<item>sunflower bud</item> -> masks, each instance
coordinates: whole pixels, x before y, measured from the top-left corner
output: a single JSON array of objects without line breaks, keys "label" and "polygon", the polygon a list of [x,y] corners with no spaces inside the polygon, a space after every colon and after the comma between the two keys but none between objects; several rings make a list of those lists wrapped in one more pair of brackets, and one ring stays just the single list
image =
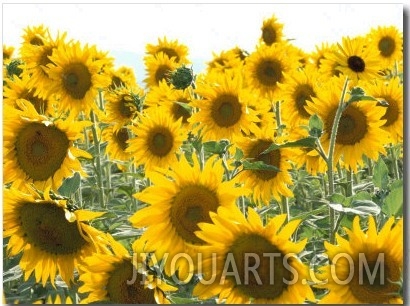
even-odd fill
[{"label": "sunflower bud", "polygon": [[169,77],[169,82],[173,84],[174,85],[176,89],[184,89],[188,87],[192,84],[194,78],[192,68],[188,68],[184,66],[181,66],[171,73]]}]

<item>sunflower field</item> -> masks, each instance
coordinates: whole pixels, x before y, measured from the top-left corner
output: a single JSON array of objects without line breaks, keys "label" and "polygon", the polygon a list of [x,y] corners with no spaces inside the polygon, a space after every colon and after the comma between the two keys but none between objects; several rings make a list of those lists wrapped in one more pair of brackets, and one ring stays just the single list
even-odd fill
[{"label": "sunflower field", "polygon": [[46,25],[33,25],[23,29],[21,46],[3,46],[3,303],[30,304],[34,303],[193,304],[237,303],[300,304],[362,304],[403,303],[403,32],[394,26],[376,25],[360,36],[342,36],[337,44],[324,42],[309,53],[297,47],[285,35],[285,25],[273,14],[253,26],[261,28],[253,49],[245,50],[239,45],[212,55],[203,71],[196,71],[189,56],[189,47],[176,38],[164,36],[153,42],[147,42],[143,59],[145,71],[114,65],[114,58],[97,46],[71,37],[65,32],[54,36]]}]

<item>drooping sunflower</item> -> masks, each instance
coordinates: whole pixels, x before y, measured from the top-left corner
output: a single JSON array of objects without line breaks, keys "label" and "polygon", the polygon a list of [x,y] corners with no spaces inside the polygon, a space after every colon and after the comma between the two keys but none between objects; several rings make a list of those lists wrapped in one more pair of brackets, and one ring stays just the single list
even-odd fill
[{"label": "drooping sunflower", "polygon": [[3,179],[5,184],[12,182],[14,187],[24,190],[26,184],[34,184],[38,189],[43,190],[47,187],[57,190],[60,186],[65,178],[71,177],[77,171],[80,175],[87,176],[82,167],[78,157],[89,158],[93,158],[90,154],[74,146],[74,142],[82,137],[82,132],[85,127],[91,125],[91,122],[85,121],[75,121],[71,118],[64,119],[60,118],[52,121],[48,118],[37,113],[34,107],[30,102],[21,99],[17,101],[20,111],[5,104],[4,111],[8,114],[4,119],[3,141],[4,171]]},{"label": "drooping sunflower", "polygon": [[111,78],[111,83],[108,88],[110,90],[116,90],[117,88],[126,87],[130,89],[134,90],[135,87],[139,88],[134,71],[130,68],[125,66],[122,66],[117,69],[112,69],[108,72]]},{"label": "drooping sunflower", "polygon": [[197,124],[194,129],[196,132],[200,132],[204,140],[217,140],[224,138],[232,141],[243,133],[247,134],[251,133],[256,133],[258,129],[256,123],[260,121],[256,113],[253,109],[247,107],[247,104],[255,98],[252,92],[243,86],[243,77],[227,70],[225,74],[214,73],[206,75],[204,79],[198,80],[196,92],[200,97],[192,102],[192,106],[197,107],[200,111],[194,112],[188,121],[192,124]]},{"label": "drooping sunflower", "polygon": [[110,79],[108,75],[102,72],[102,67],[111,61],[110,59],[104,58],[97,60],[94,57],[93,48],[87,45],[82,47],[79,42],[75,43],[60,45],[49,58],[53,63],[47,65],[47,71],[48,75],[53,81],[48,91],[55,93],[59,98],[58,109],[77,116],[82,110],[88,117],[90,110],[99,110],[95,101],[97,96],[98,90],[107,87],[110,83]]},{"label": "drooping sunflower", "polygon": [[[207,242],[208,246],[202,247],[204,257],[202,266],[203,280],[194,287],[193,294],[204,299],[217,296],[219,301],[228,304],[247,304],[251,303],[282,304],[288,303],[299,304],[309,300],[314,301],[314,295],[307,282],[309,278],[308,267],[303,264],[297,256],[305,247],[307,240],[292,243],[289,239],[300,223],[300,220],[295,220],[283,225],[287,216],[283,214],[274,217],[264,226],[260,217],[252,208],[248,208],[248,215],[247,220],[237,207],[230,209],[221,206],[216,213],[210,213],[213,224],[199,223],[200,231],[195,232],[197,236]],[[251,267],[253,272],[249,273]]]},{"label": "drooping sunflower", "polygon": [[126,151],[128,147],[128,141],[130,138],[129,136],[131,132],[127,126],[124,126],[120,128],[116,128],[112,125],[107,127],[103,130],[101,138],[103,142],[107,142],[106,152],[110,160],[115,161],[113,162],[120,161],[126,163],[132,160],[132,154]]},{"label": "drooping sunflower", "polygon": [[283,24],[279,22],[276,16],[271,16],[273,17],[268,18],[263,21],[263,24],[261,29],[262,33],[260,38],[260,42],[265,44],[269,46],[275,43],[281,42],[283,39]]},{"label": "drooping sunflower", "polygon": [[151,108],[138,117],[138,121],[135,125],[131,126],[131,130],[135,136],[128,141],[129,146],[125,151],[133,155],[135,166],[144,165],[146,171],[154,170],[156,167],[167,168],[177,161],[177,154],[181,145],[187,136],[186,130],[181,127],[181,120],[175,121],[168,115],[164,111],[160,106],[155,108]]},{"label": "drooping sunflower", "polygon": [[138,86],[134,86],[132,90],[126,87],[121,87],[105,92],[104,96],[105,102],[105,115],[103,121],[115,125],[115,128],[120,128],[126,125],[131,123],[134,118],[138,116],[140,104],[144,93],[143,89]]},{"label": "drooping sunflower", "polygon": [[148,56],[144,58],[145,69],[147,76],[144,80],[144,82],[148,88],[153,86],[157,86],[162,79],[168,82],[169,75],[180,66],[175,60],[174,58],[170,58],[161,52],[153,56]]},{"label": "drooping sunflower", "polygon": [[[158,261],[168,254],[168,258],[164,264],[164,272],[170,276],[177,272],[172,270],[174,265],[181,281],[188,280],[194,272],[197,260],[196,246],[205,244],[203,240],[197,237],[194,232],[199,229],[198,222],[211,222],[209,212],[215,212],[219,206],[231,208],[235,206],[236,199],[245,193],[244,188],[235,186],[235,180],[223,181],[224,169],[221,162],[213,158],[208,159],[201,170],[198,159],[194,153],[192,166],[183,155],[178,162],[167,175],[153,172],[149,176],[153,185],[134,195],[137,199],[150,205],[136,212],[129,220],[135,228],[148,227],[139,240],[146,242],[145,248],[146,252],[154,252]],[[177,260],[172,258],[182,253],[192,258],[192,265],[184,258]],[[159,233],[167,233],[166,235]]]},{"label": "drooping sunflower", "polygon": [[15,256],[23,251],[19,265],[24,272],[25,282],[33,273],[37,283],[41,282],[44,286],[48,280],[55,286],[55,278],[58,274],[68,286],[74,278],[74,271],[85,257],[97,252],[107,252],[107,244],[103,233],[86,223],[103,215],[105,212],[95,212],[74,208],[65,200],[55,200],[46,190],[42,196],[32,188],[29,193],[23,193],[20,189],[10,188],[3,191],[4,208],[3,213],[4,230],[3,234],[5,238],[10,237],[7,247],[7,256]]},{"label": "drooping sunflower", "polygon": [[146,44],[146,52],[148,56],[155,56],[161,52],[162,52],[170,59],[174,59],[176,63],[181,64],[189,64],[188,55],[188,48],[186,45],[182,44],[177,40],[168,40],[166,36],[162,38],[164,39],[158,38],[158,42],[156,45],[152,44]]},{"label": "drooping sunflower", "polygon": [[299,66],[298,58],[294,58],[295,55],[294,50],[290,50],[289,45],[285,43],[280,43],[269,46],[263,45],[259,45],[256,50],[251,53],[246,59],[244,69],[244,74],[246,79],[246,83],[254,90],[259,93],[262,97],[266,97],[273,100],[281,100],[281,96],[276,93],[279,91],[278,83],[283,82],[283,72],[288,72],[295,69]]},{"label": "drooping sunflower", "polygon": [[296,70],[289,73],[290,74],[284,73],[284,80],[283,84],[278,84],[282,91],[282,96],[284,101],[281,106],[281,113],[283,120],[287,125],[295,127],[301,125],[306,125],[311,115],[305,109],[307,101],[316,96],[319,89],[319,82],[318,80],[320,76],[316,69],[314,69],[309,66],[302,70]]},{"label": "drooping sunflower", "polygon": [[[172,84],[168,84],[165,80],[162,80],[157,87],[151,87],[144,100],[144,105],[148,107],[153,107],[162,106],[167,113],[173,117],[174,121],[178,121],[181,117],[183,125],[188,125],[188,119],[191,116],[190,103],[193,99],[192,95],[191,90],[187,89],[180,90],[175,88]],[[183,104],[187,105],[185,108]]]},{"label": "drooping sunflower", "polygon": [[[381,127],[386,123],[381,118],[385,115],[386,109],[378,105],[374,102],[369,104],[367,101],[359,101],[349,105],[343,112],[338,126],[336,139],[334,161],[338,160],[342,158],[344,165],[355,172],[358,170],[358,165],[363,166],[363,155],[373,160],[377,160],[380,154],[386,154],[384,146],[389,142],[388,133]],[[321,137],[321,141],[325,150],[328,150],[331,131],[338,106],[344,83],[344,78],[334,78],[327,84],[327,88],[323,88],[317,93],[317,97],[312,98],[313,101],[307,101],[306,111],[311,115],[316,114],[320,117],[324,124],[324,132]],[[345,98],[345,103],[350,98],[348,93]]]},{"label": "drooping sunflower", "polygon": [[399,31],[398,27],[392,26],[379,26],[376,28],[372,28],[371,32],[367,36],[370,45],[374,46],[378,50],[379,56],[379,60],[382,64],[382,68],[387,69],[392,69],[396,62],[401,62],[403,59],[403,33]]},{"label": "drooping sunflower", "polygon": [[368,95],[387,102],[387,105],[381,105],[386,109],[386,113],[380,119],[386,121],[381,127],[388,132],[392,143],[403,142],[403,112],[404,114],[403,95],[404,91],[403,84],[400,79],[401,78],[396,77],[388,80],[389,81],[378,80],[373,83],[367,83],[362,85]]},{"label": "drooping sunflower", "polygon": [[55,100],[51,95],[47,98],[42,98],[34,93],[39,91],[29,85],[29,78],[26,74],[21,78],[13,78],[13,80],[8,81],[6,87],[5,85],[3,93],[4,99],[4,103],[16,108],[19,106],[15,103],[19,99],[24,99],[32,103],[36,110],[39,114],[52,115],[54,114],[53,104],[57,102]]},{"label": "drooping sunflower", "polygon": [[377,231],[376,223],[373,216],[369,216],[367,232],[361,229],[359,216],[355,216],[352,229],[345,228],[349,239],[342,238],[340,235],[336,235],[337,244],[333,245],[325,241],[326,253],[330,261],[330,265],[321,268],[318,278],[325,282],[317,287],[327,288],[329,292],[319,303],[332,304],[338,303],[343,304],[402,304],[403,300],[399,293],[400,286],[396,282],[400,281],[403,271],[403,219],[398,220],[394,225],[394,217],[390,217],[381,229]]},{"label": "drooping sunflower", "polygon": [[28,43],[23,43],[20,49],[21,59],[25,63],[23,72],[22,74],[27,77],[29,86],[34,90],[34,94],[46,100],[52,92],[49,91],[52,81],[47,72],[47,65],[54,64],[50,58],[50,57],[55,49],[66,44],[65,40],[67,33],[64,32],[61,36],[59,34],[54,40],[51,36],[47,29],[47,35],[41,38],[42,43],[39,45]]},{"label": "drooping sunflower", "polygon": [[85,299],[81,300],[81,304],[98,303],[139,304],[170,304],[170,301],[166,298],[165,291],[175,291],[177,288],[167,284],[164,280],[159,279],[146,268],[146,264],[140,256],[131,256],[126,248],[120,243],[109,236],[110,246],[112,250],[110,253],[102,254],[94,254],[84,259],[84,264],[80,266],[80,280],[82,284],[79,288],[79,293],[89,293]]},{"label": "drooping sunflower", "polygon": [[264,130],[258,133],[252,138],[245,137],[237,140],[236,145],[243,151],[245,159],[249,159],[250,162],[263,162],[268,165],[276,167],[279,171],[271,170],[243,170],[238,175],[238,180],[242,182],[250,190],[252,194],[250,194],[255,202],[264,205],[268,205],[272,197],[279,201],[281,196],[292,197],[293,193],[288,186],[293,184],[289,170],[291,169],[290,158],[292,151],[288,148],[282,148],[273,150],[267,153],[262,153],[276,142],[272,132]]},{"label": "drooping sunflower", "polygon": [[366,43],[366,38],[358,36],[353,38],[347,37],[342,37],[342,44],[338,44],[339,50],[331,54],[331,58],[339,64],[336,67],[342,74],[350,78],[354,84],[357,80],[372,81],[378,78],[381,67],[377,51],[373,46]]}]

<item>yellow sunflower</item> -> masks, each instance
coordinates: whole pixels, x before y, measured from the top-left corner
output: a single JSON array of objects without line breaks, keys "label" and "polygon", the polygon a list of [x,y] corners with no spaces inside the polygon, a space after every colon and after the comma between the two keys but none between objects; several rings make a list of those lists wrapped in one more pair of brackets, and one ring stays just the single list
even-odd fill
[{"label": "yellow sunflower", "polygon": [[38,300],[34,301],[33,304],[73,304],[73,301],[71,297],[70,296],[66,296],[56,293],[58,294],[51,293],[45,298]]},{"label": "yellow sunflower", "polygon": [[243,133],[247,134],[251,133],[256,133],[258,129],[256,123],[260,121],[256,113],[253,109],[247,107],[248,103],[255,98],[251,90],[243,87],[243,77],[227,70],[225,74],[213,73],[206,75],[204,79],[198,80],[196,92],[200,98],[190,103],[200,111],[194,112],[188,121],[192,124],[197,124],[193,131],[200,132],[204,140],[217,140],[224,138],[232,141]]},{"label": "yellow sunflower", "polygon": [[403,115],[404,113],[403,96],[404,91],[403,84],[398,76],[387,81],[378,80],[373,83],[367,83],[362,85],[368,95],[377,98],[375,99],[386,101],[389,105],[383,105],[387,112],[380,119],[386,121],[382,126],[383,129],[390,133],[391,143],[398,143],[403,141],[403,121],[404,123]]},{"label": "yellow sunflower", "polygon": [[[342,158],[344,165],[355,172],[358,170],[358,165],[363,166],[363,155],[373,160],[377,160],[380,154],[386,154],[384,146],[389,142],[388,133],[381,127],[386,123],[381,118],[385,115],[386,109],[373,103],[369,103],[366,101],[360,101],[351,104],[345,109],[339,122],[336,139],[334,161],[338,160]],[[328,150],[331,131],[338,106],[344,83],[344,78],[334,78],[329,83],[327,88],[323,88],[317,93],[317,97],[312,98],[313,102],[308,100],[306,109],[309,114],[316,114],[320,117],[324,124],[324,132],[321,137],[321,141],[325,150]],[[345,102],[349,99],[348,93],[345,98]]]},{"label": "yellow sunflower", "polygon": [[23,75],[22,78],[15,78],[7,82],[7,86],[4,87],[3,93],[4,99],[4,103],[16,108],[18,108],[16,101],[19,99],[24,99],[32,103],[36,110],[39,114],[52,115],[50,116],[56,115],[54,111],[53,104],[56,103],[55,99],[51,96],[47,98],[42,98],[34,93],[39,91],[29,85],[29,78],[27,75]]},{"label": "yellow sunflower", "polygon": [[4,208],[3,213],[4,230],[3,234],[4,238],[10,237],[7,247],[7,256],[14,256],[23,252],[19,265],[24,272],[25,282],[33,273],[37,283],[41,282],[44,286],[49,279],[54,287],[56,275],[60,275],[64,282],[70,286],[70,281],[74,281],[74,271],[85,257],[97,252],[107,252],[107,243],[104,234],[86,223],[104,214],[103,212],[95,212],[74,208],[65,200],[58,200],[52,199],[47,191],[41,196],[33,190],[25,194],[19,189],[10,188],[3,191]]},{"label": "yellow sunflower", "polygon": [[144,82],[148,88],[153,86],[157,86],[162,79],[168,82],[168,77],[169,79],[171,73],[179,67],[179,64],[175,60],[175,58],[171,58],[171,59],[162,52],[161,52],[153,56],[148,56],[144,58],[145,69],[148,76],[144,80]]},{"label": "yellow sunflower", "polygon": [[343,74],[342,73],[338,68],[339,64],[337,60],[335,59],[334,54],[338,52],[339,52],[339,50],[337,44],[332,44],[327,48],[321,51],[321,57],[317,60],[320,60],[319,70],[319,74],[322,75],[321,80],[325,81],[334,76],[339,77]]},{"label": "yellow sunflower", "polygon": [[342,37],[342,44],[338,44],[339,50],[331,55],[331,58],[339,64],[336,67],[342,74],[350,78],[355,84],[358,80],[371,81],[378,78],[381,66],[376,49],[371,45],[367,44],[365,38],[359,36],[354,38]]},{"label": "yellow sunflower", "polygon": [[98,303],[139,304],[170,304],[170,302],[166,297],[164,291],[174,291],[178,288],[168,285],[165,281],[158,278],[154,275],[150,274],[140,256],[131,256],[126,248],[120,243],[109,236],[110,245],[112,252],[104,254],[94,254],[84,259],[84,264],[80,266],[80,280],[82,284],[79,288],[79,293],[89,293],[85,299],[81,300],[81,304]]},{"label": "yellow sunflower", "polygon": [[330,290],[328,294],[320,300],[320,303],[329,304],[386,304],[390,303],[394,304],[403,303],[402,297],[398,293],[400,287],[396,282],[400,281],[403,271],[403,218],[394,224],[394,218],[390,217],[378,233],[374,217],[369,215],[367,232],[361,229],[359,216],[355,216],[352,230],[345,228],[349,238],[348,240],[336,234],[337,245],[333,245],[325,241],[326,253],[330,261],[330,265],[321,268],[319,277],[324,283],[317,286]]},{"label": "yellow sunflower", "polygon": [[11,60],[12,59],[15,48],[12,46],[8,46],[4,44],[3,45],[3,65],[8,64]]},{"label": "yellow sunflower", "polygon": [[50,58],[50,57],[55,49],[66,44],[65,40],[67,33],[63,33],[62,36],[58,35],[56,39],[52,38],[47,30],[47,36],[42,37],[42,44],[38,45],[29,43],[23,43],[20,49],[21,58],[24,63],[23,76],[27,76],[29,86],[34,90],[34,94],[44,99],[48,98],[52,92],[50,89],[52,82],[47,72],[47,66],[54,64]]},{"label": "yellow sunflower", "polygon": [[316,45],[315,47],[315,51],[312,52],[308,54],[309,59],[308,61],[308,65],[311,65],[317,69],[321,68],[321,61],[325,58],[325,54],[333,51],[331,50],[336,48],[336,44],[331,44],[327,42],[322,42],[321,45]]},{"label": "yellow sunflower", "polygon": [[204,257],[202,267],[203,279],[194,287],[193,294],[204,299],[217,296],[220,303],[233,304],[247,304],[251,303],[282,304],[288,303],[295,304],[304,303],[307,299],[314,302],[314,295],[307,281],[309,277],[309,269],[300,260],[297,256],[305,247],[307,239],[297,242],[293,242],[289,239],[300,223],[300,220],[295,220],[283,225],[287,216],[283,214],[274,217],[264,226],[260,217],[252,208],[248,208],[248,215],[247,220],[237,207],[231,208],[220,207],[216,213],[210,213],[213,224],[199,223],[200,230],[195,234],[209,245],[202,247]]},{"label": "yellow sunflower", "polygon": [[[235,181],[223,181],[224,169],[221,162],[213,158],[208,159],[201,170],[198,159],[194,153],[192,166],[183,155],[179,161],[167,175],[153,172],[149,176],[153,185],[136,194],[135,198],[150,205],[136,212],[129,220],[134,227],[148,227],[139,240],[146,242],[145,251],[150,252],[154,251],[157,259],[162,259],[168,254],[164,267],[165,273],[170,276],[178,270],[178,276],[181,281],[188,280],[194,272],[197,260],[196,247],[205,243],[193,233],[198,229],[198,222],[211,222],[209,212],[215,212],[219,206],[233,207],[237,198],[244,194],[245,190],[241,187],[235,187]],[[175,257],[182,253],[186,254],[192,261],[192,265],[184,258]],[[175,271],[171,270],[174,266]]]},{"label": "yellow sunflower", "polygon": [[223,73],[227,70],[233,69],[239,72],[243,66],[246,56],[244,52],[240,48],[236,47],[228,50],[224,50],[217,54],[214,51],[212,60],[206,63],[206,69],[208,73],[212,72]]},{"label": "yellow sunflower", "polygon": [[123,66],[117,69],[111,69],[109,73],[111,78],[111,83],[108,88],[110,90],[116,90],[117,88],[126,87],[133,90],[136,88],[139,88],[134,71],[130,68],[125,66]]},{"label": "yellow sunflower", "polygon": [[189,64],[188,55],[188,51],[189,51],[187,46],[178,42],[178,40],[168,40],[167,37],[162,38],[164,39],[158,38],[158,42],[156,45],[152,44],[146,44],[146,53],[150,56],[155,56],[161,52],[162,52],[170,59],[174,59],[176,63],[181,64]]},{"label": "yellow sunflower", "polygon": [[272,197],[279,202],[281,195],[287,197],[293,197],[293,194],[288,185],[293,185],[291,176],[289,172],[291,165],[289,160],[293,150],[288,148],[284,148],[273,150],[267,153],[262,153],[275,143],[273,132],[263,131],[256,134],[254,138],[243,137],[237,140],[236,145],[243,151],[245,159],[249,159],[250,162],[257,162],[261,161],[268,165],[276,167],[280,171],[270,170],[242,170],[237,176],[239,181],[243,182],[246,187],[251,191],[253,200],[258,203],[264,205],[268,205]]},{"label": "yellow sunflower", "polygon": [[299,57],[295,58],[294,50],[290,49],[288,44],[284,43],[280,43],[269,46],[263,45],[259,45],[256,50],[251,53],[246,59],[244,68],[244,72],[247,84],[254,90],[259,93],[262,97],[266,97],[272,100],[281,100],[281,96],[278,93],[279,90],[278,83],[283,82],[283,73],[285,73],[296,69],[299,65]]},{"label": "yellow sunflower", "polygon": [[314,97],[316,97],[319,90],[319,85],[318,80],[320,76],[316,69],[314,69],[308,66],[304,69],[292,71],[289,74],[285,73],[283,84],[277,84],[282,90],[282,96],[284,101],[281,106],[281,115],[283,120],[286,125],[296,127],[300,125],[307,125],[310,115],[305,109],[307,101]]},{"label": "yellow sunflower", "polygon": [[131,132],[126,126],[120,128],[116,128],[112,125],[105,128],[102,133],[102,141],[107,143],[106,150],[107,156],[108,154],[109,159],[115,162],[120,161],[126,163],[132,160],[132,154],[126,151],[128,147],[128,141],[130,138],[129,136]]},{"label": "yellow sunflower", "polygon": [[[151,87],[144,100],[144,105],[148,107],[152,107],[163,106],[164,110],[176,121],[182,118],[182,125],[188,125],[188,119],[191,115],[190,107],[190,103],[193,99],[193,95],[191,90],[187,88],[182,90],[175,88],[172,84],[168,84],[165,80],[161,80],[158,86]],[[181,103],[187,104],[185,108]]]},{"label": "yellow sunflower", "polygon": [[23,44],[27,43],[28,44],[36,46],[41,46],[45,44],[47,39],[47,37],[49,34],[49,29],[42,24],[41,24],[37,26],[29,26],[24,29],[24,33],[22,37],[23,39]]},{"label": "yellow sunflower", "polygon": [[57,48],[49,58],[53,63],[47,65],[48,69],[46,70],[49,76],[53,81],[48,91],[58,94],[59,102],[58,106],[59,110],[77,115],[82,111],[88,116],[91,109],[99,111],[95,100],[97,96],[98,90],[107,87],[110,83],[110,79],[108,75],[101,72],[102,68],[110,60],[106,58],[95,60],[93,50],[96,50],[87,45],[82,47],[78,41],[77,43],[61,45]]},{"label": "yellow sunflower", "polygon": [[3,142],[4,171],[3,178],[5,184],[12,183],[17,188],[25,188],[26,184],[33,183],[38,189],[43,190],[47,187],[57,190],[61,185],[64,179],[72,176],[75,172],[79,172],[81,175],[86,176],[78,159],[79,157],[88,158],[93,158],[90,154],[74,146],[74,142],[82,137],[82,132],[85,127],[91,125],[91,122],[85,121],[75,121],[71,118],[64,119],[60,118],[53,121],[46,117],[38,114],[32,104],[25,100],[17,100],[18,105],[23,111],[17,110],[7,105],[4,106],[4,110],[7,115],[4,119]]},{"label": "yellow sunflower", "polygon": [[382,64],[382,68],[388,69],[392,69],[396,62],[400,62],[403,61],[403,33],[399,31],[398,27],[392,26],[378,26],[377,28],[373,28],[367,36],[370,45],[374,46],[378,50],[379,56],[379,60]]},{"label": "yellow sunflower", "polygon": [[135,136],[128,141],[129,146],[125,151],[133,155],[135,166],[144,165],[146,171],[154,170],[156,167],[167,168],[177,161],[177,154],[181,145],[187,136],[186,130],[181,127],[181,120],[177,121],[173,121],[171,117],[165,113],[160,106],[155,108],[151,108],[138,117],[138,121],[135,125],[131,126],[131,130]]},{"label": "yellow sunflower", "polygon": [[260,39],[259,39],[261,43],[263,43],[269,46],[275,43],[281,42],[283,39],[283,24],[277,21],[279,20],[274,16],[273,16],[269,18],[264,20],[263,23],[261,30],[262,32]]},{"label": "yellow sunflower", "polygon": [[143,89],[138,86],[134,86],[132,90],[126,87],[120,87],[114,90],[107,91],[104,95],[105,103],[105,115],[103,121],[115,125],[115,128],[120,128],[125,125],[130,124],[135,117],[137,117],[141,101],[144,95]]}]

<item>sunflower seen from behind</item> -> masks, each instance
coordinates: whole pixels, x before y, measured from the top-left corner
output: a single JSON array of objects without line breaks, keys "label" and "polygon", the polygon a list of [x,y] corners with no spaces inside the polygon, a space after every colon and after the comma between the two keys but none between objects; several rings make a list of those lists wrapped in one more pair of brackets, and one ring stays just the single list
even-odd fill
[{"label": "sunflower seen from behind", "polygon": [[[152,172],[149,177],[152,182],[151,186],[134,195],[138,200],[149,205],[135,213],[129,220],[133,226],[139,228],[146,227],[145,231],[139,240],[146,242],[145,251],[154,253],[158,260],[164,259],[164,271],[169,277],[176,273],[181,282],[189,281],[196,269],[197,257],[196,247],[205,243],[202,239],[198,238],[194,233],[199,229],[198,222],[210,222],[210,212],[214,212],[220,207],[235,208],[236,199],[240,196],[245,194],[244,188],[236,186],[236,181],[223,181],[224,169],[220,160],[213,157],[207,160],[201,169],[197,155],[192,154],[193,164],[189,163],[185,156],[181,156],[181,158],[171,171],[162,173]],[[175,257],[182,253],[190,257],[191,263],[185,258]]]},{"label": "sunflower seen from behind", "polygon": [[195,126],[194,131],[200,134],[205,141],[211,140],[226,139],[232,142],[243,133],[245,134],[256,133],[258,129],[256,123],[260,121],[254,109],[248,108],[248,104],[256,98],[252,91],[244,87],[243,79],[240,75],[228,70],[225,74],[212,73],[206,75],[197,82],[197,87],[195,91],[200,97],[192,102],[191,105],[199,110],[194,112],[188,121]]},{"label": "sunflower seen from behind", "polygon": [[144,165],[145,172],[155,170],[156,167],[167,168],[177,162],[177,155],[183,142],[187,137],[187,131],[181,125],[181,119],[176,121],[161,107],[155,107],[145,111],[136,119],[136,123],[130,127],[133,135],[129,140],[126,152],[132,154],[136,166]]},{"label": "sunflower seen from behind", "polygon": [[55,287],[55,276],[59,275],[69,287],[74,279],[74,272],[78,265],[85,257],[97,252],[106,252],[107,241],[102,233],[87,223],[103,215],[105,212],[94,212],[81,209],[77,209],[65,200],[59,200],[51,197],[47,189],[42,195],[33,189],[28,190],[26,194],[19,189],[11,188],[3,190],[4,198],[4,207],[3,211],[4,221],[4,238],[10,238],[7,247],[7,256],[15,256],[20,253],[22,254],[19,264],[24,273],[24,280],[27,281],[32,274],[37,282],[41,282],[44,287],[48,280]]},{"label": "sunflower seen from behind", "polygon": [[255,210],[248,208],[247,219],[237,207],[233,208],[219,207],[217,213],[211,213],[212,223],[200,223],[196,235],[208,244],[200,248],[204,256],[202,267],[203,278],[194,288],[193,294],[203,299],[211,298],[216,295],[218,303],[235,304],[261,303],[272,304],[282,304],[286,303],[297,304],[303,303],[307,300],[314,301],[314,296],[311,288],[307,283],[309,276],[309,269],[300,260],[297,256],[305,247],[307,239],[295,243],[289,239],[300,223],[300,220],[294,220],[285,224],[286,214],[274,216],[265,226]]},{"label": "sunflower seen from behind", "polygon": [[8,114],[4,119],[3,145],[4,171],[3,179],[5,184],[11,183],[17,188],[24,190],[27,184],[34,184],[38,189],[43,190],[48,187],[57,190],[61,185],[64,179],[73,176],[76,171],[83,176],[87,175],[82,166],[79,158],[93,158],[90,154],[76,147],[73,143],[82,138],[82,133],[84,128],[92,124],[88,121],[76,121],[71,117],[54,119],[38,114],[33,105],[26,100],[20,99],[17,102],[20,110],[11,107],[6,105],[4,111]]},{"label": "sunflower seen from behind", "polygon": [[140,256],[142,250],[137,250],[132,257],[128,250],[119,242],[109,235],[107,239],[110,243],[111,251],[106,253],[96,253],[85,258],[84,262],[80,267],[80,276],[79,278],[82,283],[78,291],[87,295],[84,299],[81,300],[81,304],[100,303],[133,304],[171,304],[167,298],[165,292],[178,290],[149,271],[144,257]]},{"label": "sunflower seen from behind", "polygon": [[[376,101],[361,101],[349,104],[343,112],[339,122],[335,143],[334,160],[342,159],[344,166],[355,172],[358,172],[358,166],[363,166],[363,155],[373,160],[377,160],[380,154],[387,154],[384,145],[389,142],[388,133],[382,127],[386,122],[381,118],[386,114],[386,110],[383,106],[378,106]],[[308,101],[306,109],[311,115],[316,114],[320,117],[324,124],[324,132],[320,139],[325,150],[328,150],[331,131],[345,81],[343,78],[335,78],[318,92],[317,97],[313,97],[312,101]],[[348,103],[349,93],[345,97],[344,103]],[[351,85],[348,89],[352,89]]]},{"label": "sunflower seen from behind", "polygon": [[336,233],[337,244],[333,245],[325,240],[326,255],[330,258],[330,265],[320,268],[318,279],[324,282],[317,287],[325,288],[329,290],[328,294],[319,301],[324,304],[332,304],[336,303],[345,304],[402,304],[403,300],[399,293],[400,285],[396,283],[401,281],[403,270],[403,218],[395,222],[394,217],[390,217],[378,232],[376,221],[373,216],[369,216],[367,230],[361,228],[359,215],[354,217],[352,229],[345,228],[348,237],[344,238]]},{"label": "sunflower seen from behind", "polygon": [[80,42],[60,45],[49,58],[52,63],[47,65],[47,70],[48,75],[53,81],[49,88],[49,92],[55,93],[59,100],[58,109],[63,112],[68,112],[76,116],[83,112],[88,117],[91,110],[98,112],[98,107],[96,103],[96,99],[98,95],[98,91],[106,87],[110,84],[110,79],[108,75],[102,72],[103,67],[110,64],[111,59],[106,57],[96,60],[95,55],[96,49],[87,45],[81,46]]}]

